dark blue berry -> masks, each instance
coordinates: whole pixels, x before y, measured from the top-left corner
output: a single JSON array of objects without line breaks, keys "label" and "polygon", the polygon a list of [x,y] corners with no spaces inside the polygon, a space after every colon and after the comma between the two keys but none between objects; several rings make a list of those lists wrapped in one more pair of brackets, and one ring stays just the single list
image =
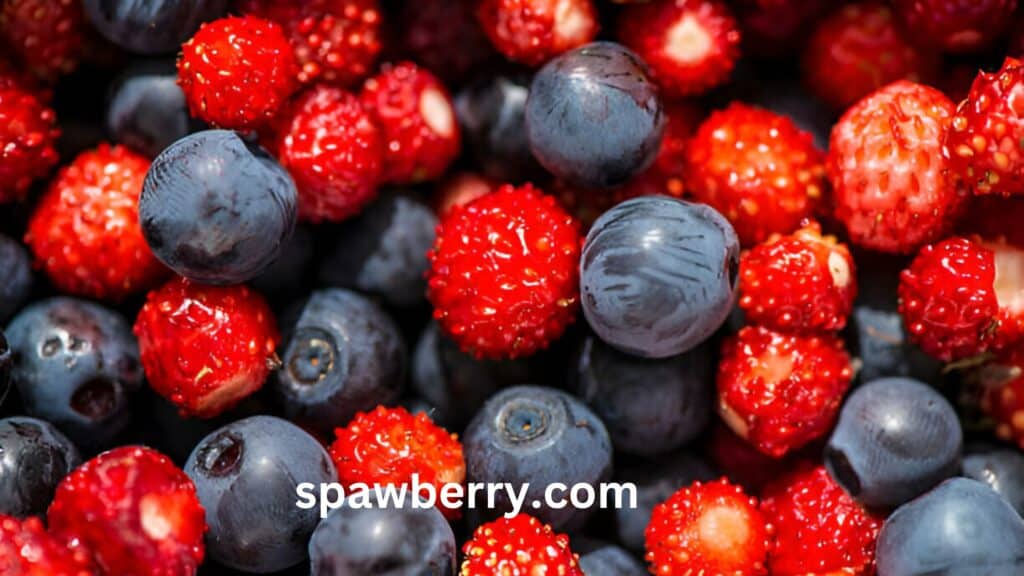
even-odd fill
[{"label": "dark blue berry", "polygon": [[2,331],[0,331],[0,406],[2,406],[10,390],[11,380],[11,371],[13,363],[13,354],[10,348],[6,337]]},{"label": "dark blue berry", "polygon": [[67,474],[81,463],[81,458],[77,449],[66,437],[50,424],[44,421],[27,417],[10,417],[0,421],[0,514],[18,517],[36,516],[44,514],[53,496],[56,486]]},{"label": "dark blue berry", "polygon": [[728,317],[733,306],[740,248],[733,228],[720,214],[709,207],[662,196],[646,196],[622,202],[597,219],[586,238],[581,261],[581,297],[583,310],[590,326],[601,339],[626,353],[652,358],[663,358],[683,353],[696,347],[718,329]]},{"label": "dark blue berry", "polygon": [[31,266],[31,259],[23,244],[5,235],[0,234],[0,276],[4,279],[0,286],[0,322],[4,322],[20,309],[29,298],[33,282]]},{"label": "dark blue berry", "polygon": [[852,312],[849,324],[851,351],[862,361],[857,376],[860,381],[867,382],[883,377],[894,376],[910,377],[931,381],[939,375],[941,364],[926,355],[910,342],[902,317],[895,308],[888,309],[865,304],[856,304]]},{"label": "dark blue berry", "polygon": [[228,4],[227,0],[84,0],[84,10],[94,27],[107,39],[132,52],[147,54],[170,53],[179,50],[181,45],[196,31],[201,23],[218,18],[224,14]]},{"label": "dark blue berry", "polygon": [[314,258],[315,239],[309,227],[298,224],[290,238],[282,248],[277,258],[258,276],[250,282],[251,286],[265,296],[273,299],[296,298],[307,293],[310,282],[309,274]]},{"label": "dark blue berry", "polygon": [[642,563],[625,550],[617,546],[604,542],[585,539],[575,539],[572,544],[572,548],[579,556],[579,567],[586,576],[647,576],[648,572]]},{"label": "dark blue berry", "polygon": [[525,108],[529,92],[529,82],[527,77],[496,75],[470,85],[455,97],[455,107],[466,143],[466,148],[472,153],[477,166],[484,176],[500,182],[519,183],[534,179],[543,171],[530,150],[525,127]]},{"label": "dark blue berry", "polygon": [[1010,503],[1018,513],[1024,516],[1024,454],[1016,450],[1000,449],[991,449],[970,454],[964,457],[962,465],[963,475],[967,477],[984,483],[988,485]]},{"label": "dark blue berry", "polygon": [[947,400],[926,384],[906,378],[883,378],[863,385],[852,393],[841,410],[838,422],[828,442],[825,452],[825,463],[833,477],[853,497],[868,507],[884,509],[898,506],[918,496],[959,471],[962,442],[962,431],[957,415]]},{"label": "dark blue berry", "polygon": [[205,510],[208,528],[206,543],[210,558],[223,565],[248,572],[267,573],[287,568],[306,560],[309,538],[319,521],[319,508],[303,509],[297,505],[297,484],[309,482],[317,485],[336,481],[336,471],[330,457],[318,441],[298,427],[284,420],[269,416],[255,416],[231,423],[204,438],[189,457],[184,470],[195,484],[198,496]]},{"label": "dark blue berry", "polygon": [[534,155],[545,168],[558,177],[583,188],[609,188],[623,184],[651,164],[658,153],[664,129],[665,119],[657,89],[649,78],[645,63],[623,46],[610,42],[595,42],[565,53],[549,61],[533,78],[525,111],[528,140]]},{"label": "dark blue berry", "polygon": [[244,140],[234,132],[222,130],[207,130],[187,136],[168,147],[155,159],[146,177],[139,205],[139,216],[144,236],[157,258],[182,276],[198,282],[213,284],[234,284],[247,281],[257,276],[274,261],[292,233],[296,219],[296,189],[289,175],[265,150]]},{"label": "dark blue berry", "polygon": [[177,83],[177,74],[173,62],[147,62],[130,67],[114,82],[106,117],[106,128],[114,140],[133,149],[150,158],[154,158],[171,144],[198,128],[198,123],[190,118],[183,92]]}]

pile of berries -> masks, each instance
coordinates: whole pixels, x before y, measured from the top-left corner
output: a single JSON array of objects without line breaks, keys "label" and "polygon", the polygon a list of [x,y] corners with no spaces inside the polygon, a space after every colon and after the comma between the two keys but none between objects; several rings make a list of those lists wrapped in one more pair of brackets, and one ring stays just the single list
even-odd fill
[{"label": "pile of berries", "polygon": [[[0,576],[430,575],[435,576],[1021,576],[1024,567],[1024,2],[1000,0],[0,0]],[[624,502],[551,502],[548,486],[594,486],[626,482]],[[373,486],[434,488],[436,507],[386,502]],[[510,497],[449,499],[450,487],[480,484],[524,489],[522,508]]]}]

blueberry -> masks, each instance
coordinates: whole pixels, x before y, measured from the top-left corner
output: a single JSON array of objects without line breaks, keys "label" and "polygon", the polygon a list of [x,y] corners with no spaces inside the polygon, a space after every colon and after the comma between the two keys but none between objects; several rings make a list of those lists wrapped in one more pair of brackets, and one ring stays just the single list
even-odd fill
[{"label": "blueberry", "polygon": [[645,576],[649,573],[642,564],[625,550],[617,546],[603,542],[585,539],[573,540],[572,547],[579,556],[579,567],[586,576]]},{"label": "blueberry", "polygon": [[13,354],[10,348],[6,337],[2,331],[0,331],[0,404],[2,406],[10,389],[11,379],[11,371],[13,363]]},{"label": "blueberry", "polygon": [[927,356],[911,343],[901,316],[894,306],[890,309],[866,304],[856,304],[852,312],[848,329],[851,353],[855,354],[861,361],[861,367],[856,377],[863,383],[883,377],[895,376],[910,377],[930,381],[938,377],[941,371],[941,364]]},{"label": "blueberry", "polygon": [[963,460],[962,467],[964,476],[987,484],[1011,504],[1018,513],[1024,516],[1024,455],[1018,451],[1005,449],[993,449],[966,455]]},{"label": "blueberry", "polygon": [[305,304],[286,344],[282,357],[283,367],[277,371],[276,389],[283,400],[285,412],[290,419],[329,435],[337,426],[343,426],[358,412],[395,401],[401,392],[406,366],[407,356],[401,336],[392,319],[375,304],[359,294],[343,289],[327,289],[314,292]]},{"label": "blueberry", "polygon": [[28,417],[10,417],[0,421],[0,514],[18,517],[36,516],[44,514],[52,498],[57,485],[67,474],[81,463],[81,457],[77,449],[68,439],[48,422]]},{"label": "blueberry", "polygon": [[700,434],[707,427],[713,408],[714,386],[710,347],[699,347],[689,352],[663,359],[645,359],[621,353],[593,336],[588,336],[583,345],[577,364],[578,395],[590,406],[606,425],[615,448],[622,452],[645,456],[652,456],[676,449]]},{"label": "blueberry", "polygon": [[527,134],[531,150],[542,165],[554,175],[582,188],[609,188],[623,184],[650,165],[658,152],[664,129],[665,119],[656,87],[649,78],[645,63],[623,46],[610,42],[595,42],[567,52],[549,61],[533,78],[525,110]]},{"label": "blueberry", "polygon": [[296,189],[289,175],[265,150],[244,140],[236,133],[223,130],[207,130],[190,135],[173,143],[155,159],[146,177],[139,205],[139,218],[145,238],[156,256],[176,272],[194,281],[211,284],[236,284],[254,278],[273,262],[292,233],[296,218]]},{"label": "blueberry", "polygon": [[[561,509],[545,506],[544,494],[548,485],[559,482],[571,487],[578,483],[597,484],[608,479],[612,469],[612,450],[609,436],[604,426],[594,413],[576,398],[557,390],[534,386],[517,386],[498,393],[489,400],[468,426],[463,441],[468,480],[472,482],[528,484],[524,506],[526,511],[560,532],[580,527],[593,510],[577,509],[570,504]],[[512,509],[507,495],[498,495],[495,509],[491,514],[504,513]],[[568,498],[568,494],[553,495]]]},{"label": "blueberry", "polygon": [[866,506],[883,509],[896,507],[925,492],[943,480],[959,472],[962,443],[962,430],[956,414],[946,399],[926,384],[906,378],[883,378],[863,385],[852,393],[841,410],[838,422],[828,442],[825,452],[825,463],[833,477],[852,496]]},{"label": "blueberry", "polygon": [[5,279],[0,285],[0,322],[6,321],[28,300],[31,292],[32,284],[31,258],[23,244],[5,235],[0,234],[0,275]]},{"label": "blueberry", "polygon": [[191,119],[183,92],[177,83],[177,73],[173,62],[147,62],[130,67],[114,82],[106,116],[106,128],[114,140],[129,147],[150,158],[155,157],[167,147],[196,129],[198,123]]},{"label": "blueberry", "polygon": [[146,54],[170,53],[176,51],[198,28],[201,23],[218,18],[226,12],[227,0],[84,0],[84,10],[93,25],[104,37],[129,51]]},{"label": "blueberry", "polygon": [[426,284],[425,276],[430,266],[426,255],[434,243],[437,219],[433,211],[422,202],[409,195],[391,192],[383,194],[366,208],[359,216],[342,224],[333,243],[333,248],[320,265],[320,278],[328,285],[355,289],[380,297],[388,304],[398,307],[412,307],[425,302]]},{"label": "blueberry", "polygon": [[683,353],[696,347],[722,325],[729,315],[734,301],[740,247],[733,228],[720,214],[709,207],[661,196],[646,196],[622,202],[597,219],[586,238],[581,263],[581,296],[583,309],[589,324],[601,339],[626,353],[651,358],[663,358]]},{"label": "blueberry", "polygon": [[530,150],[525,127],[525,107],[529,92],[529,82],[527,78],[516,76],[495,75],[470,85],[457,95],[455,101],[455,108],[467,145],[483,175],[500,182],[520,183],[536,178],[543,171]]},{"label": "blueberry", "polygon": [[295,228],[291,237],[282,248],[277,258],[258,276],[251,281],[252,287],[269,298],[294,298],[303,293],[309,283],[308,273],[314,258],[315,239],[309,227],[300,225]]},{"label": "blueberry", "polygon": [[352,507],[348,501],[325,518],[314,532],[310,541],[311,576],[455,576],[458,550],[453,530],[437,508],[415,508],[408,501],[400,508],[393,506],[381,507],[373,496],[372,507]]},{"label": "blueberry", "polygon": [[198,496],[205,510],[209,529],[206,540],[207,551],[212,559],[226,566],[249,572],[266,573],[287,568],[306,560],[308,541],[319,520],[319,511],[316,507],[307,510],[297,507],[297,484],[307,482],[317,485],[336,481],[336,471],[330,457],[318,441],[298,427],[284,420],[269,416],[255,416],[231,423],[210,434],[197,445],[186,463],[185,471],[195,484]]},{"label": "blueberry", "polygon": [[58,297],[37,302],[21,311],[10,323],[6,332],[13,354],[12,380],[17,387],[27,413],[53,423],[81,448],[90,450],[109,447],[117,435],[124,430],[130,421],[129,402],[131,394],[140,387],[144,378],[136,341],[127,322],[119,314],[94,303],[72,298]]},{"label": "blueberry", "polygon": [[928,493],[898,508],[885,522],[878,538],[876,557],[879,576],[1014,576],[1024,573],[1024,522],[1006,501],[984,484],[970,479],[956,478],[947,480]]}]

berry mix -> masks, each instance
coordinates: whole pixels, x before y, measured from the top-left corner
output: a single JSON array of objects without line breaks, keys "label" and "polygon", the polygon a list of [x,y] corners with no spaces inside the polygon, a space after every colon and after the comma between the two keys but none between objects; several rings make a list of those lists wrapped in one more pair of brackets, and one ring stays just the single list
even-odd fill
[{"label": "berry mix", "polygon": [[[0,0],[0,573],[4,576],[372,576],[1020,576],[1024,569],[1024,12],[1011,0]],[[338,487],[487,484],[524,486],[526,507],[500,496],[486,507],[340,504],[324,516],[297,501],[305,483]],[[601,486],[611,481],[635,485],[636,504],[603,509],[544,501],[549,484]]]}]

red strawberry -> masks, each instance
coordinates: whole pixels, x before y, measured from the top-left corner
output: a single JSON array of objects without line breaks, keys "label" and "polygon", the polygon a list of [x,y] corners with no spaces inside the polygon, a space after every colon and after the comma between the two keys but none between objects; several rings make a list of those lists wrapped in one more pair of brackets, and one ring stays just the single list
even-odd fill
[{"label": "red strawberry", "polygon": [[383,135],[354,95],[337,88],[320,85],[311,88],[300,96],[277,123],[276,149],[281,163],[292,175],[299,193],[299,218],[310,222],[339,221],[358,212],[375,197],[381,181],[384,159]]},{"label": "red strawberry", "polygon": [[711,205],[729,219],[743,244],[749,246],[765,240],[774,233],[789,233],[799,227],[802,221],[812,216],[823,194],[825,170],[823,154],[815,148],[812,135],[798,128],[789,118],[760,108],[734,102],[724,110],[714,112],[700,127],[690,141],[687,159],[687,187],[697,201]]},{"label": "red strawberry", "polygon": [[805,82],[817,97],[837,110],[843,110],[874,91],[896,80],[905,79],[918,82],[931,80],[937,74],[939,61],[935,53],[919,49],[897,23],[890,6],[875,0],[869,0],[840,7],[831,15],[817,25],[803,54],[803,69]]},{"label": "red strawberry", "polygon": [[809,28],[828,7],[828,0],[736,0],[736,4],[743,34],[744,46],[750,48],[752,54],[778,56],[790,51],[803,43]]},{"label": "red strawberry", "polygon": [[850,108],[833,128],[828,159],[828,170],[833,189],[834,215],[845,226],[853,243],[875,250],[897,253],[910,253],[922,245],[942,238],[952,227],[964,207],[967,195],[958,185],[951,173],[951,162],[943,150],[943,143],[955,112],[953,103],[937,89],[906,81],[898,81],[873,93]]},{"label": "red strawberry", "polygon": [[55,286],[67,293],[99,299],[120,300],[136,292],[148,290],[165,276],[166,269],[153,255],[142,234],[138,219],[138,202],[150,161],[124,147],[102,144],[95,149],[84,152],[63,169],[40,200],[30,220],[25,240],[33,252],[37,265],[45,271]]},{"label": "red strawberry", "polygon": [[275,351],[279,338],[274,316],[262,296],[244,286],[205,286],[180,278],[176,278],[149,293],[135,323],[134,332],[139,341],[141,360],[150,385],[189,416],[214,417],[262,387],[273,365],[277,362]]},{"label": "red strawberry", "polygon": [[[369,485],[402,485],[411,482],[413,473],[417,475],[419,483],[433,485],[439,495],[444,484],[464,482],[466,470],[462,447],[456,436],[433,423],[426,414],[420,413],[414,416],[401,407],[389,408],[379,406],[369,413],[358,413],[348,425],[335,431],[336,439],[329,449],[338,472],[339,481],[347,487],[355,483]],[[442,508],[447,517],[458,517],[458,509]]]},{"label": "red strawberry", "polygon": [[204,558],[205,515],[191,480],[165,456],[153,449],[137,446],[123,446],[99,455],[75,470],[58,485],[54,499],[48,511],[48,522],[52,532],[73,545],[92,551],[103,574],[163,576],[174,574],[194,574]]},{"label": "red strawberry", "polygon": [[922,39],[947,52],[963,53],[980,51],[990,46],[1003,35],[1013,21],[1013,16],[1017,6],[1017,0],[893,0],[894,7],[909,29]]},{"label": "red strawberry", "polygon": [[532,576],[537,575],[584,576],[578,564],[578,557],[569,548],[569,536],[555,533],[549,526],[526,514],[518,514],[510,518],[502,518],[478,527],[470,540],[465,543],[462,550],[465,556],[459,576]]},{"label": "red strawberry", "polygon": [[48,174],[59,159],[55,146],[59,134],[54,111],[43,103],[37,96],[19,87],[0,87],[0,202],[22,199],[32,183]]},{"label": "red strawberry", "polygon": [[788,236],[775,236],[742,255],[739,282],[740,298],[739,305],[744,311],[747,322],[776,330],[800,333],[840,330],[845,327],[857,290],[853,260],[847,248],[831,236],[822,237],[818,224],[812,224]]},{"label": "red strawberry", "polygon": [[1024,450],[1024,347],[1016,346],[1009,350],[986,368],[996,377],[982,382],[985,386],[981,400],[981,408],[995,423],[995,435],[1002,440],[1013,443]]},{"label": "red strawberry", "polygon": [[455,174],[447,178],[439,184],[434,197],[434,207],[437,214],[443,217],[455,207],[464,205],[495,190],[496,186],[490,181],[475,173],[464,172]]},{"label": "red strawberry", "polygon": [[303,83],[325,82],[342,86],[350,86],[368,76],[381,49],[381,29],[382,15],[378,0],[239,0],[238,7],[241,12],[274,21],[282,27],[290,42],[298,63],[296,70],[298,80]]},{"label": "red strawberry", "polygon": [[622,196],[629,197],[650,194],[664,194],[676,197],[683,197],[685,190],[685,177],[687,154],[689,142],[703,119],[703,112],[695,105],[685,102],[671,102],[665,104],[664,113],[666,120],[664,134],[657,157],[652,165],[645,171],[626,184]]},{"label": "red strawberry", "polygon": [[21,61],[26,69],[41,79],[52,81],[74,69],[81,54],[87,28],[81,0],[0,0],[0,35],[3,41]]},{"label": "red strawberry", "polygon": [[598,14],[592,0],[481,0],[477,8],[477,17],[484,31],[498,51],[511,60],[531,66],[537,66],[559,54],[587,43],[594,39],[599,29]]},{"label": "red strawberry", "polygon": [[621,42],[636,53],[650,66],[653,77],[668,96],[683,96],[700,94],[727,81],[739,56],[740,34],[735,20],[728,7],[721,0],[667,0],[660,2],[641,3],[628,6],[619,15],[617,35]]},{"label": "red strawberry", "polygon": [[708,574],[736,576],[762,576],[766,574],[766,557],[773,529],[758,509],[758,501],[724,479],[707,483],[696,482],[681,489],[664,502],[655,507],[645,533],[646,556],[652,575],[663,576]]},{"label": "red strawberry", "polygon": [[760,508],[766,519],[775,529],[775,542],[769,554],[769,570],[773,576],[868,576],[874,574],[875,543],[883,520],[868,513],[831,478],[824,466],[804,467],[787,476],[768,488],[762,498]]},{"label": "red strawberry", "polygon": [[967,98],[959,107],[946,140],[952,168],[976,194],[1024,194],[1024,63],[1014,58],[1007,58],[1001,70],[992,74],[980,72],[974,82]]},{"label": "red strawberry", "polygon": [[724,343],[717,378],[719,413],[731,429],[765,454],[778,458],[826,434],[834,423],[843,398],[853,377],[850,359],[840,338],[830,334],[804,336],[783,334],[759,327],[746,327]]},{"label": "red strawberry", "polygon": [[69,548],[46,532],[40,519],[34,517],[22,520],[0,514],[0,574],[7,576],[93,576],[96,572],[92,566],[90,553],[81,547],[73,549]]},{"label": "red strawberry", "polygon": [[404,3],[400,17],[401,41],[406,54],[449,84],[462,82],[497,54],[477,19],[475,12],[477,2],[473,0],[422,0]]},{"label": "red strawberry", "polygon": [[455,207],[440,222],[433,250],[429,254],[431,269],[428,275],[428,297],[435,309],[434,316],[445,330],[463,349],[482,357],[509,358],[529,355],[557,339],[574,319],[578,304],[578,267],[582,241],[577,223],[549,197],[528,184],[518,188],[507,185],[464,206]]},{"label": "red strawberry", "polygon": [[182,48],[182,53],[178,61],[178,77],[192,115],[219,127],[242,130],[254,129],[272,119],[286,102],[297,86],[295,76],[297,67],[295,58],[284,32],[278,24],[256,17],[249,16],[224,18],[203,24],[199,30]]},{"label": "red strawberry", "polygon": [[426,70],[407,62],[383,68],[380,74],[367,80],[363,86],[360,98],[364,107],[380,126],[385,140],[384,161],[384,179],[391,183],[405,184],[437,179],[441,176],[458,154],[460,149],[460,135],[452,101],[443,84]]}]

